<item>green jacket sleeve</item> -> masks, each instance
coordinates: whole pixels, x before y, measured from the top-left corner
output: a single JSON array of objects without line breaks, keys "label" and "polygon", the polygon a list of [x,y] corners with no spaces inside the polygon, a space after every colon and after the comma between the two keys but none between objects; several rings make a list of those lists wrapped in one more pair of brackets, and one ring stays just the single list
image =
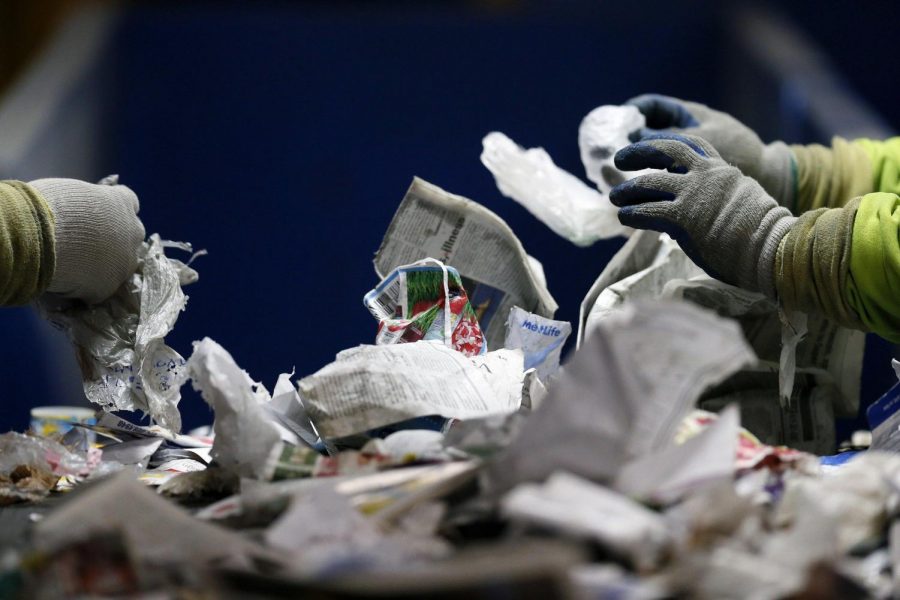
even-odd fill
[{"label": "green jacket sleeve", "polygon": [[872,331],[895,343],[900,343],[900,237],[900,197],[894,193],[879,192],[866,195],[861,199],[853,226],[849,257],[849,275],[844,283],[847,302],[859,317],[865,329]]},{"label": "green jacket sleeve", "polygon": [[776,287],[779,297],[787,309],[821,312],[846,326],[872,331],[893,342],[900,344],[900,196],[900,137],[885,141],[857,140],[849,143],[836,137],[832,149],[809,146],[795,151],[798,169],[797,211],[801,216],[780,244],[775,267]]},{"label": "green jacket sleeve", "polygon": [[843,206],[851,199],[877,190],[874,184],[874,166],[871,153],[866,145],[860,140],[849,142],[839,137],[834,137],[830,148],[821,145],[791,146],[796,166],[795,177],[796,187],[794,195],[794,206],[789,207],[796,215],[822,208],[834,208]]},{"label": "green jacket sleeve", "polygon": [[20,181],[0,181],[0,305],[5,306],[26,304],[44,291],[49,286],[55,267],[55,230],[54,217],[45,199],[32,187]]}]

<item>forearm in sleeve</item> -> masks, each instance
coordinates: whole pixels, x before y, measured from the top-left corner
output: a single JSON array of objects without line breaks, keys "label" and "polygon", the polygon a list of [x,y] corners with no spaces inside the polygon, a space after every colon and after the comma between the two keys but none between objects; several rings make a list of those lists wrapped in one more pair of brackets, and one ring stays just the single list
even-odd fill
[{"label": "forearm in sleeve", "polygon": [[873,332],[895,343],[900,340],[900,197],[892,193],[871,193],[851,201],[841,208],[819,209],[804,213],[781,242],[776,256],[775,273],[777,294],[785,309],[821,313],[844,326]]},{"label": "forearm in sleeve", "polygon": [[862,144],[835,137],[830,148],[816,144],[807,146],[791,145],[796,167],[795,178],[796,183],[794,206],[789,208],[797,215],[822,208],[836,208],[841,207],[854,198],[875,191],[873,166],[870,154]]},{"label": "forearm in sleeve", "polygon": [[794,160],[794,205],[789,207],[797,215],[821,208],[836,208],[845,205],[850,199],[874,192],[900,193],[900,136],[883,141],[860,139],[849,141],[839,137],[834,137],[830,148],[820,145],[794,145],[790,146]]},{"label": "forearm in sleeve", "polygon": [[55,266],[54,217],[46,201],[34,188],[22,181],[0,181],[0,305],[5,306],[26,304],[46,290],[50,283]]}]

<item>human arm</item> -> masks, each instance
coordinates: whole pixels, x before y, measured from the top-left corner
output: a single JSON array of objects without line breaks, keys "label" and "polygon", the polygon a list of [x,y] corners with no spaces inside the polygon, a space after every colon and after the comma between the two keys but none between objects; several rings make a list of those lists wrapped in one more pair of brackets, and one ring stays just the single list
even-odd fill
[{"label": "human arm", "polygon": [[26,304],[46,290],[55,271],[56,250],[55,245],[55,221],[48,203],[36,189],[21,181],[0,181],[0,305],[9,306]]},{"label": "human arm", "polygon": [[614,188],[609,197],[620,209],[620,221],[629,226],[668,232],[694,261],[714,277],[750,290],[759,291],[781,302],[786,309],[820,313],[846,326],[874,332],[892,341],[900,341],[900,199],[893,193],[871,193],[836,208],[820,208],[795,217],[777,203],[754,181],[723,161],[708,142],[687,136],[657,135],[623,149],[616,156],[617,167],[627,170],[654,168],[669,170],[638,177]]},{"label": "human arm", "polygon": [[71,179],[42,179],[27,183],[16,181],[0,182],[0,305],[25,304],[46,291],[92,303],[102,301],[113,293],[135,269],[137,262],[137,251],[144,237],[144,228],[137,214],[139,207],[136,195],[127,186],[93,184]]},{"label": "human arm", "polygon": [[743,173],[756,179],[779,203],[798,215],[814,209],[841,207],[855,197],[878,191],[900,193],[900,137],[881,142],[864,139],[849,141],[836,136],[829,147],[817,144],[788,146],[780,141],[765,145],[753,131],[731,116],[698,103],[655,94],[647,94],[628,100],[644,114],[647,126],[634,134],[634,141],[663,132],[673,132],[699,136],[709,142],[727,163],[737,166]]}]

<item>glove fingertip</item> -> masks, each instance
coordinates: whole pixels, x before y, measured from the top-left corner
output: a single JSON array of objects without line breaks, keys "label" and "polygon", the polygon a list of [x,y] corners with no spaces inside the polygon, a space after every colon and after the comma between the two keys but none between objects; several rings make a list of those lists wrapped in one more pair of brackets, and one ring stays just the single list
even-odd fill
[{"label": "glove fingertip", "polygon": [[618,212],[618,217],[619,221],[622,225],[636,229],[642,229],[659,231],[663,231],[672,225],[668,221],[657,216],[652,216],[645,213],[640,205],[635,205],[631,206],[623,206]]},{"label": "glove fingertip", "polygon": [[662,132],[663,130],[654,129],[647,127],[643,127],[632,131],[628,134],[628,138],[631,143],[642,141],[650,136],[657,134]]},{"label": "glove fingertip", "polygon": [[671,158],[650,143],[646,143],[646,139],[625,147],[618,151],[614,158],[614,163],[617,169],[624,171],[634,171],[647,168],[666,169],[670,167],[673,162]]}]

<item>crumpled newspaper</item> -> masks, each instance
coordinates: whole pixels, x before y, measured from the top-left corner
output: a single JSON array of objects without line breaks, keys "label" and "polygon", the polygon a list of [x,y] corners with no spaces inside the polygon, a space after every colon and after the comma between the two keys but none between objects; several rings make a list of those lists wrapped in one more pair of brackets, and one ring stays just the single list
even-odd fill
[{"label": "crumpled newspaper", "polygon": [[191,253],[193,247],[189,243],[164,241],[154,233],[140,248],[137,271],[109,299],[94,305],[47,296],[40,301],[40,308],[45,318],[67,332],[75,347],[76,355],[82,374],[84,390],[88,399],[106,410],[141,410],[162,426],[177,433],[181,427],[181,417],[177,406],[181,396],[180,389],[185,379],[185,359],[164,342],[164,336],[171,331],[188,298],[181,287],[198,280],[198,273],[188,265],[194,258],[206,251],[195,252],[187,263],[166,256],[165,249],[171,247]]}]

